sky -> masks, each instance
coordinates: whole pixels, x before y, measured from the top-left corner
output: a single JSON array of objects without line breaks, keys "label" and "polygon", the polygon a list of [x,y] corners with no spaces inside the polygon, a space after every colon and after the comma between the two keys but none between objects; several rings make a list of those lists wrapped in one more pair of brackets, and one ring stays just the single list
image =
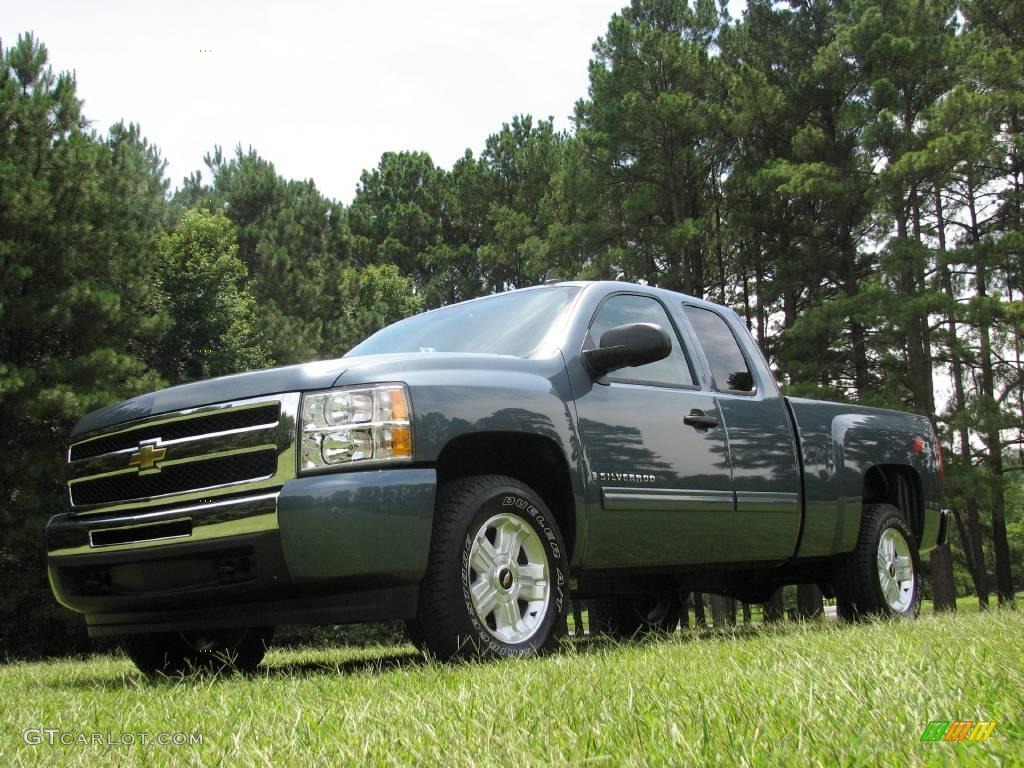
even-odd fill
[{"label": "sky", "polygon": [[100,133],[120,119],[140,124],[143,134],[162,151],[172,189],[194,170],[204,170],[203,156],[218,144],[230,155],[237,144],[255,149],[285,178],[312,179],[327,196],[349,204],[362,170],[374,167],[384,151],[424,150],[440,165],[448,168],[469,148],[478,155],[486,138],[520,112],[555,120],[556,129],[569,129],[574,102],[587,95],[590,48],[626,0],[449,0],[433,3],[398,0],[379,2],[231,2],[216,0],[151,3],[108,0],[4,2],[0,20],[0,42],[11,46],[20,33],[31,31],[46,45],[53,70],[75,70],[86,117]]}]

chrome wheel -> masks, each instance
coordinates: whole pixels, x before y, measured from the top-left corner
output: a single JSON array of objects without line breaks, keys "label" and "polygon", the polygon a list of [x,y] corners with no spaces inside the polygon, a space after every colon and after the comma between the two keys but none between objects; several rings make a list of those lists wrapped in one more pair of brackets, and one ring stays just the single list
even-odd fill
[{"label": "chrome wheel", "polygon": [[914,568],[909,545],[901,532],[894,528],[890,527],[885,529],[879,539],[876,562],[880,588],[883,596],[890,609],[897,613],[903,613],[910,605],[914,595],[915,579]]},{"label": "chrome wheel", "polygon": [[543,621],[548,607],[551,588],[547,551],[538,534],[526,521],[516,515],[498,514],[487,520],[474,535],[469,560],[469,588],[472,605],[477,617],[495,638],[505,643],[516,644],[531,640]]}]

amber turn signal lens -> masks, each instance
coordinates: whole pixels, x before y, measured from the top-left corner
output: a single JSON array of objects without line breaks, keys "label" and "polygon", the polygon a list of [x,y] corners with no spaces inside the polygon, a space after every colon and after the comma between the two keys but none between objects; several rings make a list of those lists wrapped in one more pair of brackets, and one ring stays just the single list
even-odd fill
[{"label": "amber turn signal lens", "polygon": [[412,452],[411,433],[409,427],[391,427],[391,453],[392,457],[412,457]]}]

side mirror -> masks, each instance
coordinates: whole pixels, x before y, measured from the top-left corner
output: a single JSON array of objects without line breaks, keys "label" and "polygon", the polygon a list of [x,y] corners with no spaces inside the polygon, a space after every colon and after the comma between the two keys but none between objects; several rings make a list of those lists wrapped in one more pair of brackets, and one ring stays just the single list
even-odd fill
[{"label": "side mirror", "polygon": [[641,366],[663,359],[671,353],[672,345],[669,335],[660,326],[649,323],[636,323],[617,326],[602,334],[598,348],[584,351],[582,355],[583,363],[594,378],[598,378],[610,372],[625,367]]}]

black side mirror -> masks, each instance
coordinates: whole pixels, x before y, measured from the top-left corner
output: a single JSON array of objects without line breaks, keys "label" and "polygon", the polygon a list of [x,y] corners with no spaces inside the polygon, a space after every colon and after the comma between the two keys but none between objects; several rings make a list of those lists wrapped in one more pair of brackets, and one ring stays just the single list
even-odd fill
[{"label": "black side mirror", "polygon": [[671,353],[672,345],[669,335],[658,325],[650,323],[624,324],[610,329],[602,335],[598,348],[584,351],[582,355],[583,362],[591,375],[597,378],[615,370],[625,367],[640,366],[663,359]]}]

